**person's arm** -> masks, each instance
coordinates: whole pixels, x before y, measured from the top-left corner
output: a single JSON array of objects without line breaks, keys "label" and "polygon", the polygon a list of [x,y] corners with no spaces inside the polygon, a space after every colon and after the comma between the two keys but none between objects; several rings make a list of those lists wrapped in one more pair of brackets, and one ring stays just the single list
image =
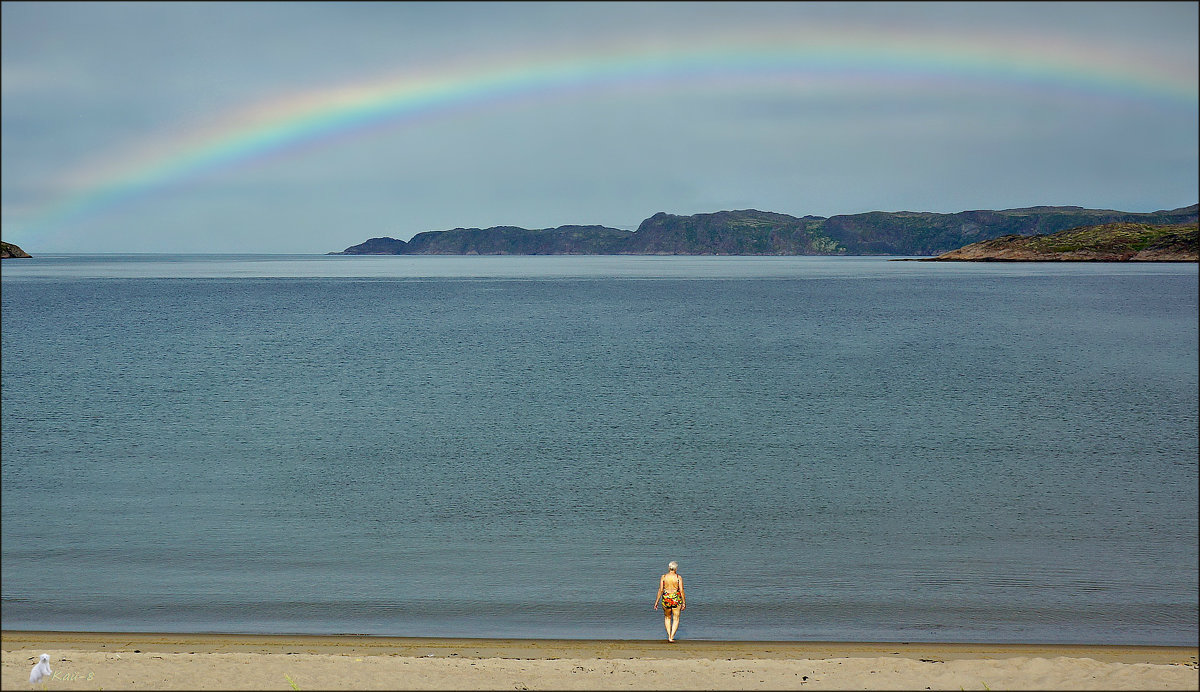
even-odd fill
[{"label": "person's arm", "polygon": [[664,579],[660,576],[660,584],[655,599],[653,608],[657,611],[659,602],[664,590]]},{"label": "person's arm", "polygon": [[684,590],[683,581],[681,576],[679,576],[679,584],[680,606],[680,611],[686,608],[686,598]]}]

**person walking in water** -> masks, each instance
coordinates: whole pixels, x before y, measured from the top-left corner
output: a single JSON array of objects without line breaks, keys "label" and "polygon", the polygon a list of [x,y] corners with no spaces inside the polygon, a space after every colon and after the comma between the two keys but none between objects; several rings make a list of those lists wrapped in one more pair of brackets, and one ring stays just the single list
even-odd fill
[{"label": "person walking in water", "polygon": [[677,573],[678,563],[672,560],[668,566],[669,571],[661,576],[659,589],[655,599],[654,609],[658,609],[660,598],[662,603],[664,615],[664,623],[667,633],[669,643],[674,643],[675,635],[679,625],[680,614],[685,607],[685,597],[682,577]]}]

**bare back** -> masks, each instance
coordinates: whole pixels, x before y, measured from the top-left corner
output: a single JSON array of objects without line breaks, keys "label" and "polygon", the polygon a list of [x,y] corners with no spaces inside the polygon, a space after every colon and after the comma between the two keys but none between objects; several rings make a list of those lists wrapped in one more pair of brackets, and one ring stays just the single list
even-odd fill
[{"label": "bare back", "polygon": [[675,570],[676,563],[672,562],[669,566],[670,571],[660,577],[660,584],[653,608],[658,609],[658,602],[661,598],[664,617],[664,624],[668,637],[668,642],[674,643],[675,635],[679,625],[680,615],[686,606],[682,578]]}]

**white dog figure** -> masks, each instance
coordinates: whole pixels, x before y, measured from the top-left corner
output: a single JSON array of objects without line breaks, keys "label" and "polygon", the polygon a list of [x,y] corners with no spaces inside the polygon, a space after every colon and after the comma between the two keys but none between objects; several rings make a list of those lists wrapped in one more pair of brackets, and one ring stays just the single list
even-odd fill
[{"label": "white dog figure", "polygon": [[49,665],[49,654],[42,653],[39,661],[33,668],[30,675],[30,683],[35,684],[48,677],[53,673]]}]

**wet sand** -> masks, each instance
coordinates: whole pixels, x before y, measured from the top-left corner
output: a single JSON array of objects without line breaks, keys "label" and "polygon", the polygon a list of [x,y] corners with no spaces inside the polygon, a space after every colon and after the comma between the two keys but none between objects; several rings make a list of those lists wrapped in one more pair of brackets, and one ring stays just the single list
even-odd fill
[{"label": "wet sand", "polygon": [[256,635],[51,632],[3,631],[1,685],[5,690],[30,689],[29,673],[41,653],[49,653],[54,674],[36,689],[367,689],[696,689],[1121,689],[1126,690],[1198,689],[1197,647],[898,643],[655,641],[617,640],[461,639],[358,636]]}]

